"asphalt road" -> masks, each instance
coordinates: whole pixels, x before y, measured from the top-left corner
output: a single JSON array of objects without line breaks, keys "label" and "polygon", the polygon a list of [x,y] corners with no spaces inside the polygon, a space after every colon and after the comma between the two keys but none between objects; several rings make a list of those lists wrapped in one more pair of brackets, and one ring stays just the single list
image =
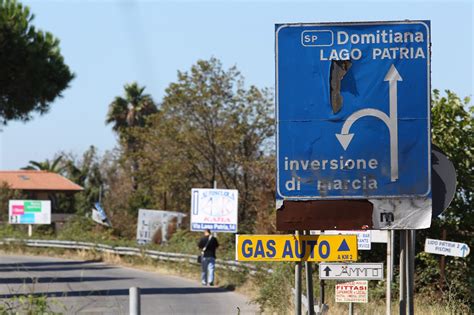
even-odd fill
[{"label": "asphalt road", "polygon": [[256,314],[258,309],[255,305],[250,305],[247,298],[242,295],[216,287],[202,287],[199,282],[178,277],[117,266],[93,261],[69,260],[47,257],[33,256],[0,255],[0,303],[10,302],[13,296],[23,293],[31,293],[48,296],[49,305],[53,306],[53,310],[68,314],[128,314],[129,308],[129,288],[134,286],[141,287],[141,306],[142,314],[238,314],[238,307],[241,314]]}]

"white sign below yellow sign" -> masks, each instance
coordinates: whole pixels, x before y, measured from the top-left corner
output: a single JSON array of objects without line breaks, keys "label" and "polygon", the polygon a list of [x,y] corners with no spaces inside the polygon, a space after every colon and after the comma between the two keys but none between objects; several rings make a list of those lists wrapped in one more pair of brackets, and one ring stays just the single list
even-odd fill
[{"label": "white sign below yellow sign", "polygon": [[354,235],[298,235],[237,235],[236,240],[236,260],[241,261],[357,261],[357,237]]},{"label": "white sign below yellow sign", "polygon": [[384,280],[384,267],[383,263],[319,263],[319,278],[323,280]]},{"label": "white sign below yellow sign", "polygon": [[349,303],[368,303],[368,280],[362,280],[360,281],[355,281],[343,283],[338,283],[335,290],[336,296],[336,302]]}]

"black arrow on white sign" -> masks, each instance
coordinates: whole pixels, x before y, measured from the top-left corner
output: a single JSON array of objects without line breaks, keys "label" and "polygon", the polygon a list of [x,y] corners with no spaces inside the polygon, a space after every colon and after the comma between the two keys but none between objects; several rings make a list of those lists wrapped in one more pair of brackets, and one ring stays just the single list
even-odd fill
[{"label": "black arrow on white sign", "polygon": [[326,272],[326,277],[328,277],[331,270],[329,266],[328,266],[324,269],[322,270]]}]

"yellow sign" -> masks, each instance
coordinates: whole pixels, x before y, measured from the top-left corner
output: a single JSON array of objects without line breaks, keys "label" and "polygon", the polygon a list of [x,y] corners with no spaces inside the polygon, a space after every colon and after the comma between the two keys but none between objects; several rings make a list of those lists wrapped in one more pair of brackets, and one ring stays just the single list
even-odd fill
[{"label": "yellow sign", "polygon": [[357,235],[302,235],[298,236],[292,235],[237,235],[236,240],[236,260],[243,261],[344,261],[357,261]]}]

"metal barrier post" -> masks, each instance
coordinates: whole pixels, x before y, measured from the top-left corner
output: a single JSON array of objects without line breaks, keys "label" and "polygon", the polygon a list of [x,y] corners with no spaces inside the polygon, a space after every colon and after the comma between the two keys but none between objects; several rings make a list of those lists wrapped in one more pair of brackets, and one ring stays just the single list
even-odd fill
[{"label": "metal barrier post", "polygon": [[129,290],[129,314],[132,315],[140,315],[141,313],[140,306],[140,288],[136,287],[131,287]]}]

